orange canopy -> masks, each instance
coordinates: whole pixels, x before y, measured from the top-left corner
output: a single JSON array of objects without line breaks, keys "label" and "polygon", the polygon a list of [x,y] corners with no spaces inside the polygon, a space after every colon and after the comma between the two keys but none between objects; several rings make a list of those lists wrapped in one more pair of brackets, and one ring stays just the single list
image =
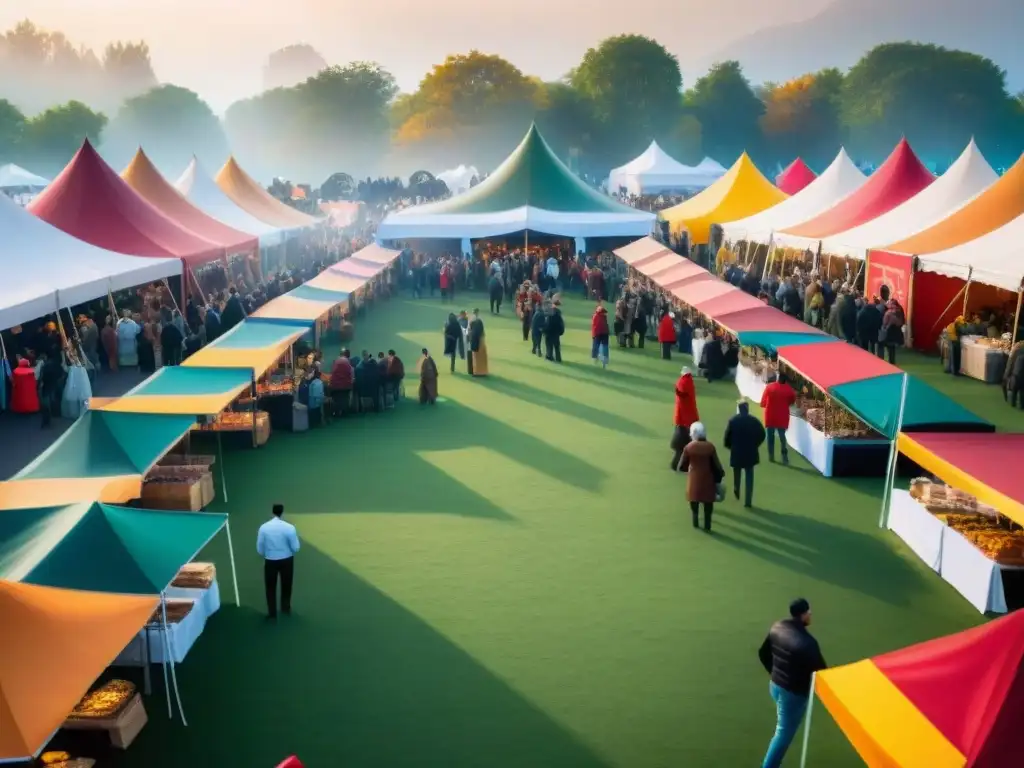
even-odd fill
[{"label": "orange canopy", "polygon": [[217,184],[221,189],[234,203],[262,221],[272,225],[284,228],[294,228],[312,226],[317,220],[278,201],[244,171],[231,156],[214,178]]},{"label": "orange canopy", "polygon": [[31,759],[38,753],[95,681],[146,623],[160,602],[157,597],[115,595],[35,586],[5,581],[0,581],[0,703],[0,760]]},{"label": "orange canopy", "polygon": [[906,239],[874,250],[918,255],[938,252],[961,245],[1003,226],[1024,213],[1024,154],[1014,165],[992,185],[966,205],[951,215],[927,229]]}]

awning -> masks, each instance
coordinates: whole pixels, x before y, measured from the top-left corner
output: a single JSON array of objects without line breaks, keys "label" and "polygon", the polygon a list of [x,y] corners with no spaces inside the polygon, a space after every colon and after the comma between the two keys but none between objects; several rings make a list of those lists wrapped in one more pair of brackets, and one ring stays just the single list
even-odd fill
[{"label": "awning", "polygon": [[92,407],[96,410],[131,413],[174,414],[197,416],[218,414],[251,385],[253,371],[246,368],[205,368],[178,366],[165,366],[141,384],[123,396]]},{"label": "awning", "polygon": [[765,350],[770,354],[777,354],[780,347],[810,344],[830,343],[833,339],[830,335],[810,332],[768,331],[758,330],[760,331],[745,331],[735,332],[741,345],[759,347]]},{"label": "awning", "polygon": [[147,622],[160,602],[156,597],[109,594],[49,588],[0,580],[0,707],[0,760],[32,759],[40,751],[97,679]]},{"label": "awning", "polygon": [[313,300],[295,297],[289,292],[267,303],[254,312],[250,317],[250,322],[255,320],[262,321],[267,320],[281,323],[292,321],[304,327],[310,327],[314,322],[337,306],[338,302]]},{"label": "awning", "polygon": [[285,354],[293,343],[307,332],[305,328],[287,323],[270,321],[256,322],[246,320],[227,333],[189,357],[182,363],[183,367],[210,368],[237,368],[252,369],[254,376],[260,376]]},{"label": "awning", "polygon": [[89,499],[110,503],[125,503],[140,497],[143,477],[140,472],[128,475],[99,477],[44,479],[13,479],[0,483],[0,510],[47,506],[61,506]]}]

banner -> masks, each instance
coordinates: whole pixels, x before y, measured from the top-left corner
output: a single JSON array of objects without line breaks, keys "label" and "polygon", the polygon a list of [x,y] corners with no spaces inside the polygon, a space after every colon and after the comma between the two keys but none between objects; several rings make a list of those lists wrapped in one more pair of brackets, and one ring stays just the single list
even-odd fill
[{"label": "banner", "polygon": [[905,312],[909,312],[909,300],[912,278],[912,257],[906,255],[877,251],[871,251],[868,258],[868,264],[865,282],[865,296],[869,299],[876,296],[881,298],[883,285],[888,288],[889,297],[897,300]]}]

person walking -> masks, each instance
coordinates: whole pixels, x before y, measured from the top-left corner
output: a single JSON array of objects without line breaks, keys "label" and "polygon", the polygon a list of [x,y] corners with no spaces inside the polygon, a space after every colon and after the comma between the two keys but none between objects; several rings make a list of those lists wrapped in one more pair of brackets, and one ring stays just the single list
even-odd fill
[{"label": "person walking", "polygon": [[723,446],[730,451],[730,463],[733,473],[733,484],[734,496],[739,500],[741,475],[745,473],[744,498],[744,507],[751,508],[754,485],[754,468],[759,462],[759,448],[766,438],[766,432],[760,421],[749,413],[749,402],[744,398],[737,404],[737,414],[728,422],[723,441]]},{"label": "person walking", "polygon": [[456,356],[459,344],[462,341],[463,329],[454,313],[449,313],[448,318],[443,330],[444,334],[444,341],[443,356],[450,357],[451,365],[450,369],[453,374],[455,370]]},{"label": "person walking", "polygon": [[695,386],[690,368],[684,366],[675,387],[674,432],[669,446],[673,451],[673,457],[670,467],[673,471],[679,470],[684,449],[691,439],[690,426],[700,420],[697,404]]},{"label": "person walking", "polygon": [[675,324],[675,314],[665,310],[662,315],[658,325],[657,333],[658,341],[661,347],[662,359],[670,360],[672,347],[676,344],[677,338]]},{"label": "person walking", "polygon": [[691,441],[684,447],[680,470],[687,473],[687,498],[691,510],[693,527],[699,528],[699,509],[703,507],[703,527],[705,532],[710,532],[714,503],[720,499],[719,484],[724,480],[724,473],[715,446],[706,439],[706,431],[703,423],[697,422],[690,426]]},{"label": "person walking", "polygon": [[281,586],[280,604],[282,613],[290,616],[294,569],[294,557],[301,547],[295,526],[283,520],[284,508],[282,504],[274,504],[272,510],[272,518],[259,527],[257,539],[257,552],[264,560],[264,578],[269,620],[277,620],[277,584],[279,579]]},{"label": "person walking", "polygon": [[427,404],[432,406],[436,403],[438,392],[438,370],[435,362],[429,353],[428,349],[424,348],[421,350],[422,356],[420,363],[420,382],[418,394],[420,405]]},{"label": "person walking", "polygon": [[788,384],[788,378],[785,373],[780,372],[776,380],[766,386],[759,405],[764,409],[764,423],[767,434],[767,448],[770,462],[774,462],[774,438],[777,433],[780,442],[782,461],[784,465],[788,465],[789,461],[788,447],[786,435],[790,420],[790,409],[796,399],[796,391]]},{"label": "person walking", "polygon": [[565,326],[560,307],[560,301],[556,300],[553,304],[551,313],[547,318],[545,330],[546,359],[558,363],[562,363],[560,344],[560,340],[565,331]]},{"label": "person walking", "polygon": [[543,356],[542,345],[544,333],[547,322],[546,312],[540,303],[534,303],[533,314],[531,321],[531,333],[532,349],[531,353],[541,357]]},{"label": "person walking", "polygon": [[596,308],[592,317],[591,327],[592,335],[592,359],[596,365],[599,361],[606,369],[609,361],[609,338],[610,332],[607,313],[602,301],[598,299]]},{"label": "person walking", "polygon": [[758,653],[760,661],[770,676],[769,692],[776,705],[777,719],[776,729],[762,764],[762,768],[779,768],[799,728],[808,707],[813,673],[828,668],[817,642],[807,629],[811,622],[811,609],[807,599],[799,598],[790,603],[789,618],[774,622]]}]

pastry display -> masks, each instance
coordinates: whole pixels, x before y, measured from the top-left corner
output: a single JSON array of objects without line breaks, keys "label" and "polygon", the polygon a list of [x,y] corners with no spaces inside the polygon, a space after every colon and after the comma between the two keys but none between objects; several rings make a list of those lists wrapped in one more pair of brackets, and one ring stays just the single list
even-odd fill
[{"label": "pastry display", "polygon": [[123,707],[128,704],[135,694],[136,688],[133,683],[122,680],[111,680],[99,688],[87,694],[72,711],[68,718],[77,719],[103,719],[116,717]]},{"label": "pastry display", "polygon": [[[196,429],[203,431],[240,431],[253,430],[253,414],[249,412],[226,412],[219,415],[213,424],[196,425]],[[257,410],[255,420],[257,429],[269,428],[269,413]]]},{"label": "pastry display", "polygon": [[216,569],[214,564],[208,563],[189,563],[182,567],[171,583],[172,587],[195,589],[208,589],[213,583],[216,577]]},{"label": "pastry display", "polygon": [[[168,601],[166,604],[166,620],[168,624],[180,623],[190,614],[194,606],[194,602],[190,600],[184,600],[180,601]],[[163,611],[159,606],[151,615],[148,624],[163,625]]]}]

